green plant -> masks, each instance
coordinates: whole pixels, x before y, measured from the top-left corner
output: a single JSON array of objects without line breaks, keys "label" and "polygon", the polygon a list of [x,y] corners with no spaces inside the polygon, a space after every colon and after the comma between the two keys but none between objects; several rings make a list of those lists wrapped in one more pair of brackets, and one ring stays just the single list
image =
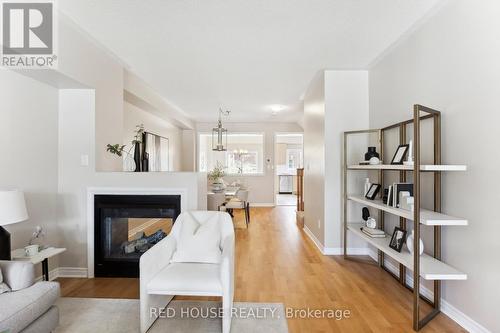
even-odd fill
[{"label": "green plant", "polygon": [[114,144],[116,145],[107,144],[107,151],[120,157],[123,155],[124,151],[124,150],[126,146],[124,145]]},{"label": "green plant", "polygon": [[215,167],[210,171],[207,174],[209,180],[215,181],[219,179],[220,178],[224,177],[225,173],[224,172],[224,166],[219,162],[217,162]]},{"label": "green plant", "polygon": [[126,145],[114,144],[115,145],[109,144],[107,144],[107,146],[106,151],[116,155],[120,157],[122,157],[124,153],[128,155],[129,155],[131,151],[134,147],[136,143],[142,143],[142,138],[145,131],[144,124],[139,124],[141,125],[136,125],[134,132],[135,133],[134,138],[131,142],[132,146],[127,150],[129,151],[125,151]]}]

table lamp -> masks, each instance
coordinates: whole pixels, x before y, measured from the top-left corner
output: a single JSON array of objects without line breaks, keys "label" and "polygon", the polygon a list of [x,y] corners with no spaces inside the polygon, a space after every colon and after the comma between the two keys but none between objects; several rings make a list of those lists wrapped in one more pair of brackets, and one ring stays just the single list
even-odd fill
[{"label": "table lamp", "polygon": [[24,221],[28,219],[28,215],[23,192],[16,190],[0,190],[0,260],[11,260],[11,252],[10,233],[2,227],[4,226]]}]

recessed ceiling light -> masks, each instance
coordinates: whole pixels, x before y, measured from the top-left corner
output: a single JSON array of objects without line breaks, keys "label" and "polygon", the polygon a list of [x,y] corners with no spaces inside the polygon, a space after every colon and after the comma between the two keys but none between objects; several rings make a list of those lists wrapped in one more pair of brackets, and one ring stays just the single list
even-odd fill
[{"label": "recessed ceiling light", "polygon": [[283,105],[277,104],[275,105],[271,105],[270,108],[273,113],[273,114],[281,111],[285,109],[286,107]]}]

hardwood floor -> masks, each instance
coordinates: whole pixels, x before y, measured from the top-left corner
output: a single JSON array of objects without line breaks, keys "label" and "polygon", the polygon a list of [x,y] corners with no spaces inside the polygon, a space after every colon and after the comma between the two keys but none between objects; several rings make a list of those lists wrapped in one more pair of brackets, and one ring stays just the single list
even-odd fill
[{"label": "hardwood floor", "polygon": [[[294,208],[281,206],[274,208],[252,208],[250,229],[236,229],[236,285],[235,301],[262,302],[277,302],[284,303],[286,307],[297,309],[318,309],[349,310],[351,314],[349,319],[308,319],[288,318],[289,332],[413,332],[411,324],[412,294],[400,285],[388,274],[376,266],[343,259],[339,256],[323,256],[303,231],[296,227]],[[62,296],[70,297],[138,298],[139,292],[138,279],[101,278],[97,279],[78,279],[60,278]],[[420,332],[467,332],[446,316],[441,313]],[[243,216],[237,213],[236,218],[242,220]]]}]

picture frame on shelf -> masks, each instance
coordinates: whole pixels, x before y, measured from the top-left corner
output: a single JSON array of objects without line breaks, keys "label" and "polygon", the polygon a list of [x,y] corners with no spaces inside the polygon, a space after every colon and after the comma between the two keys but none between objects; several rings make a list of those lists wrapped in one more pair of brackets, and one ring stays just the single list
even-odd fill
[{"label": "picture frame on shelf", "polygon": [[371,184],[371,185],[365,196],[365,198],[369,199],[370,200],[374,200],[376,197],[381,187],[381,185],[379,184]]},{"label": "picture frame on shelf", "polygon": [[391,161],[391,165],[403,165],[403,163],[405,159],[409,149],[409,144],[401,144],[403,145],[399,145]]},{"label": "picture frame on shelf", "polygon": [[402,229],[398,227],[395,227],[389,245],[389,247],[397,251],[397,252],[401,252],[403,246],[406,240],[407,231]]}]

